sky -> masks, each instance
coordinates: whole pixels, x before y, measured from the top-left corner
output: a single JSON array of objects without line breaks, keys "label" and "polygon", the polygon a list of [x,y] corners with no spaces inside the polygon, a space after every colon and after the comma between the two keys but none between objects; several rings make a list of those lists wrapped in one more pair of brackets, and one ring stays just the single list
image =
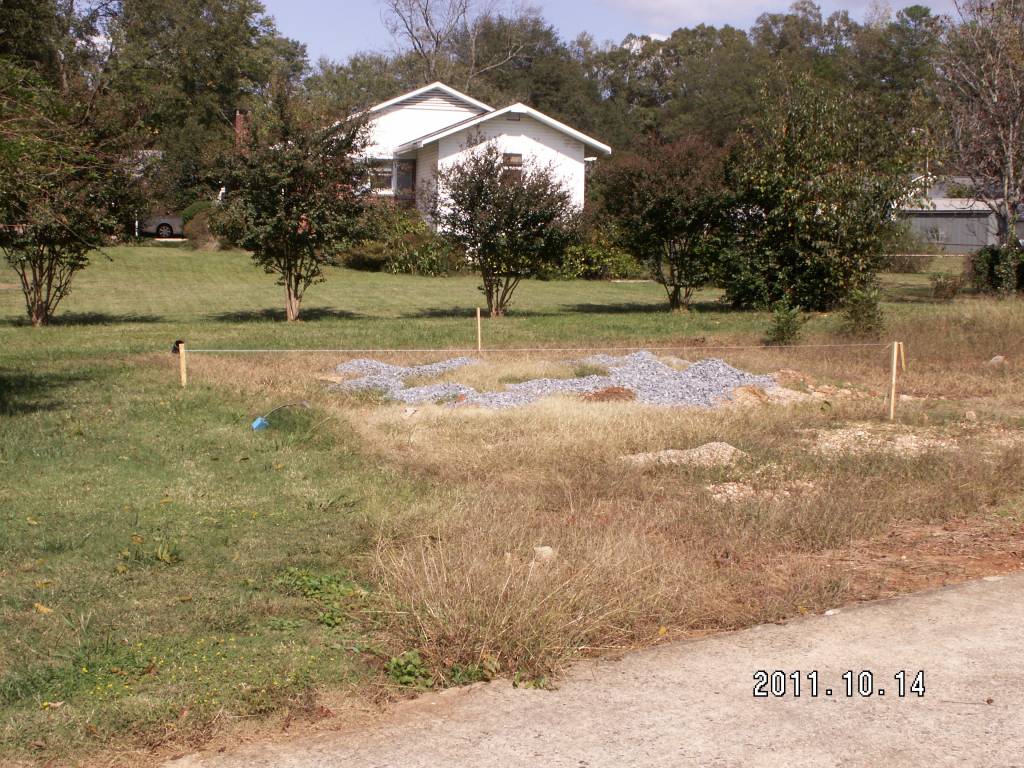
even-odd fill
[{"label": "sky", "polygon": [[[778,12],[786,10],[790,0],[767,2],[760,0],[580,0],[537,0],[525,4],[539,9],[545,19],[559,30],[563,38],[571,39],[584,30],[589,32],[600,42],[610,40],[618,42],[628,33],[666,35],[680,26],[692,26],[702,23],[719,25],[727,23],[747,29],[762,12]],[[307,45],[310,60],[316,62],[321,56],[342,61],[355,52],[390,50],[395,44],[381,22],[381,8],[378,0],[264,0],[268,13],[275,17],[280,32]],[[861,20],[880,0],[850,0],[842,3],[826,1],[821,3],[824,15],[840,8],[848,9],[853,17]],[[949,13],[953,6],[952,0],[919,0],[938,13]],[[896,9],[915,3],[898,0],[890,0],[887,6]]]}]

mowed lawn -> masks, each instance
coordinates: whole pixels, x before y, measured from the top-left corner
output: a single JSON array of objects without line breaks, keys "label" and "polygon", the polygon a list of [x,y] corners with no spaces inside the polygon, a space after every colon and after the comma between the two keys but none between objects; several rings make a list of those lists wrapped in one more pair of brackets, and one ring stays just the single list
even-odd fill
[{"label": "mowed lawn", "polygon": [[[104,754],[130,763],[164,745],[188,747],[255,717],[316,717],[326,692],[360,691],[372,698],[398,690],[383,665],[403,647],[378,613],[382,604],[366,558],[439,510],[493,501],[495,490],[464,478],[468,496],[458,497],[441,470],[378,451],[371,438],[393,434],[395,425],[375,423],[367,430],[332,408],[307,370],[279,362],[264,382],[257,367],[216,368],[197,360],[192,387],[181,390],[169,346],[179,337],[195,348],[469,348],[475,345],[474,309],[481,300],[475,276],[430,279],[333,269],[307,296],[304,323],[283,323],[280,290],[240,252],[199,253],[177,248],[113,248],[80,274],[53,327],[28,328],[13,273],[0,272],[0,760],[66,764]],[[510,317],[484,321],[484,342],[491,347],[757,343],[769,320],[765,313],[730,311],[705,291],[694,313],[668,314],[660,286],[648,283],[526,282],[519,288]],[[930,302],[925,276],[886,276],[887,311],[897,332],[915,332],[919,350],[935,335],[934,368],[921,391],[941,383],[943,345],[962,357],[1020,349],[1005,337],[1021,324],[1017,308],[976,311],[970,298],[945,306]],[[707,627],[791,614],[800,599],[815,604],[840,594],[831,580]],[[767,456],[785,419],[752,427],[735,419],[725,430],[737,440],[755,431]],[[838,342],[835,316],[818,316],[807,325],[809,341]],[[279,411],[270,430],[254,434],[248,425],[255,416],[301,397],[311,404]],[[976,481],[996,504],[1017,491],[989,472]],[[444,673],[449,683],[480,678],[480,670],[455,657]],[[937,464],[891,469],[932,484],[946,472]],[[992,395],[1013,391],[1011,381],[980,379],[969,386]],[[389,577],[396,589],[416,573],[395,567]],[[455,432],[449,447],[490,436]],[[522,505],[558,506],[522,495]],[[649,432],[670,439],[670,423]],[[393,610],[403,597],[396,591],[385,601]],[[972,477],[972,467],[960,467],[956,478]],[[714,426],[692,427],[713,439]],[[570,456],[572,435],[557,455]],[[823,537],[814,546],[833,545],[836,537]],[[849,536],[877,530],[850,527]],[[572,482],[552,477],[552,489]],[[876,407],[860,405],[858,418]]]},{"label": "mowed lawn", "polygon": [[[275,321],[283,319],[283,291],[242,252],[200,253],[176,247],[111,248],[108,258],[96,254],[91,265],[75,279],[73,291],[61,307],[56,326],[31,336],[9,328],[25,314],[13,273],[0,281],[0,320],[5,321],[4,347],[40,355],[86,348],[91,352],[134,353],[166,349],[175,338],[185,338],[195,346],[221,345],[291,347],[464,347],[475,345],[474,311],[481,301],[478,278],[471,275],[439,279],[328,268],[325,282],[310,288],[303,306],[304,323],[290,327]],[[663,311],[664,291],[652,283],[615,283],[572,281],[527,281],[516,291],[511,318],[487,327],[487,341],[492,344],[587,344],[630,338],[642,341],[710,331],[724,320],[715,312],[673,318]],[[755,332],[762,319],[748,316],[729,320],[730,325]]]}]

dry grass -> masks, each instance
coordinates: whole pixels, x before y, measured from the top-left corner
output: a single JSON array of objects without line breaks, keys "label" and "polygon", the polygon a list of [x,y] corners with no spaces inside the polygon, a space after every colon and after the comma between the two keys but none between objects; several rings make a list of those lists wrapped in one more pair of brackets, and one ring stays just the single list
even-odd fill
[{"label": "dry grass", "polygon": [[[512,414],[427,407],[408,420],[392,408],[372,409],[359,418],[364,439],[386,459],[438,487],[440,516],[406,521],[413,531],[379,544],[374,575],[388,599],[394,647],[419,647],[438,670],[492,660],[508,671],[545,675],[575,655],[602,649],[637,647],[664,637],[773,620],[799,609],[828,607],[840,599],[848,583],[843,572],[808,562],[797,572],[778,566],[789,557],[826,550],[881,533],[898,521],[936,522],[985,509],[1021,487],[1011,468],[1023,457],[1019,448],[1001,448],[986,460],[979,451],[882,458],[881,453],[834,458],[806,451],[801,431],[864,418],[878,403],[850,402],[822,412],[819,404],[705,413],[553,399]],[[734,468],[665,467],[643,471],[624,469],[617,457],[638,451],[694,447],[713,440],[728,441],[751,456]],[[769,491],[723,505],[712,486],[741,480]],[[558,554],[551,562],[534,561],[537,546],[551,546]],[[817,494],[789,494],[795,482],[816,487]]]},{"label": "dry grass", "polygon": [[[710,411],[653,408],[630,402],[592,402],[557,396],[516,411],[502,412],[428,405],[409,410],[360,395],[324,394],[322,381],[336,357],[198,360],[195,373],[206,381],[265,394],[268,404],[292,397],[312,397],[359,433],[364,450],[430,489],[419,504],[377,521],[375,553],[365,563],[366,577],[376,584],[384,641],[393,652],[418,648],[439,679],[458,678],[457,670],[484,669],[546,677],[576,655],[642,646],[670,637],[767,621],[866,595],[858,569],[827,554],[907,525],[930,525],[990,516],[1024,487],[1019,471],[1024,393],[1019,369],[993,371],[983,364],[996,353],[1020,360],[1024,354],[1024,310],[1017,303],[971,302],[893,322],[890,336],[906,340],[909,366],[901,387],[915,399],[900,402],[901,428],[881,425],[889,361],[885,348],[680,350],[681,358],[719,357],[756,373],[792,369],[828,395],[822,399]],[[565,355],[529,357],[491,354],[482,362],[444,377],[485,390],[527,378],[579,375]],[[733,467],[626,468],[618,457],[648,451],[691,448],[713,441],[726,441],[749,455]],[[815,451],[813,436],[839,434],[857,424],[873,424],[872,441],[855,451]],[[437,358],[421,355],[387,359],[405,365]],[[556,556],[540,561],[534,547],[552,547]],[[742,484],[754,493],[721,494]],[[976,411],[977,422],[963,420],[967,409]]]}]

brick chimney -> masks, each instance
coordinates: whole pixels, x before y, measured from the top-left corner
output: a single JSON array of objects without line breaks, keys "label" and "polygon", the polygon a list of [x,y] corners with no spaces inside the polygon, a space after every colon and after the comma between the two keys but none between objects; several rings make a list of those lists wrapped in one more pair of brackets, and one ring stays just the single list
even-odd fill
[{"label": "brick chimney", "polygon": [[234,120],[235,145],[237,150],[243,150],[247,143],[249,132],[250,116],[248,110],[236,109]]}]

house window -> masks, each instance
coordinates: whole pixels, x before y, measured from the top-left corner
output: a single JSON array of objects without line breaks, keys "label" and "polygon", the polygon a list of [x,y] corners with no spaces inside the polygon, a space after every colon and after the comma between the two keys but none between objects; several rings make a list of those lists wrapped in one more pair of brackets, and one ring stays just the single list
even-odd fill
[{"label": "house window", "polygon": [[505,153],[503,156],[503,165],[504,173],[513,179],[520,180],[523,174],[523,158],[522,154]]},{"label": "house window", "polygon": [[392,189],[393,163],[384,159],[383,161],[374,161],[370,168],[370,182],[371,188],[374,192],[383,193],[390,193]]}]

